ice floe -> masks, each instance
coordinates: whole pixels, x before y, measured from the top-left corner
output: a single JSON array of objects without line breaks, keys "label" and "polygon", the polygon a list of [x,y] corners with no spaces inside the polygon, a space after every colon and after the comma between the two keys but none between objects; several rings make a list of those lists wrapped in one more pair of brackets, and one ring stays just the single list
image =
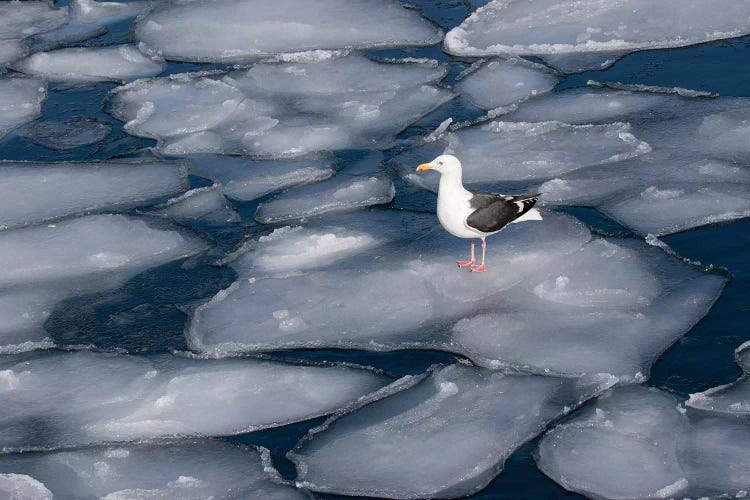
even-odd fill
[{"label": "ice floe", "polygon": [[108,100],[107,110],[125,123],[125,129],[129,134],[156,139],[160,152],[172,155],[203,153],[244,154],[259,157],[299,156],[316,151],[361,148],[385,148],[392,145],[396,134],[418,119],[453,98],[452,92],[434,84],[446,74],[446,68],[435,62],[376,62],[357,55],[338,55],[313,61],[270,62],[228,72],[181,74],[163,78],[140,80],[114,90]]},{"label": "ice floe", "polygon": [[130,445],[118,447],[94,448],[36,454],[13,454],[0,456],[0,472],[14,471],[6,474],[0,473],[0,492],[9,490],[6,485],[11,484],[21,492],[29,491],[29,496],[10,496],[10,498],[37,500],[59,498],[122,500],[131,499],[176,498],[183,500],[214,498],[261,498],[273,500],[310,498],[304,492],[282,482],[270,464],[267,450],[235,445],[213,440],[186,440],[161,446],[149,445]]},{"label": "ice floe", "polygon": [[364,49],[403,46],[424,46],[436,44],[442,39],[443,32],[436,26],[427,21],[414,9],[406,9],[396,0],[384,0],[374,4],[366,0],[323,0],[313,3],[302,0],[259,0],[252,2],[237,0],[194,0],[187,2],[164,2],[136,23],[134,34],[142,49],[172,60],[202,62],[235,62],[283,53],[291,53],[321,49],[357,48]]},{"label": "ice floe", "polygon": [[677,460],[676,450],[678,439],[688,428],[687,418],[678,409],[679,399],[656,389],[637,386],[618,389],[611,394],[599,398],[594,405],[586,407],[570,421],[550,431],[540,442],[537,462],[542,471],[567,489],[581,493],[592,498],[620,499],[629,498],[682,498],[689,483]]},{"label": "ice floe", "polygon": [[540,442],[536,461],[542,471],[564,487],[592,498],[618,499],[631,498],[653,498],[744,497],[750,484],[750,455],[747,450],[750,439],[750,426],[741,420],[722,418],[687,418],[679,400],[673,395],[654,388],[632,386],[612,390],[565,423],[550,431]]},{"label": "ice floe", "polygon": [[93,118],[75,117],[61,121],[37,121],[24,128],[19,134],[35,143],[54,150],[69,150],[99,142],[108,136],[112,128],[108,123]]},{"label": "ice floe", "polygon": [[750,148],[747,141],[747,123],[750,118],[750,100],[743,98],[721,98],[687,97],[695,94],[683,89],[638,88],[633,90],[616,90],[605,88],[585,90],[578,89],[540,97],[523,104],[515,111],[502,118],[508,120],[551,120],[562,119],[574,124],[589,123],[601,124],[611,121],[628,121],[635,137],[648,143],[653,150],[632,160],[563,174],[536,187],[545,193],[545,203],[593,206],[609,216],[643,234],[668,234],[711,223],[750,216],[750,172],[745,165],[750,157]]},{"label": "ice floe", "polygon": [[0,229],[37,223],[70,215],[113,209],[126,209],[184,191],[187,187],[187,172],[181,164],[166,162],[116,163],[112,162],[90,163],[54,163],[0,162]]},{"label": "ice floe", "polygon": [[68,16],[67,8],[55,8],[47,1],[26,1],[24,2],[3,2],[0,6],[0,65],[4,64],[24,56],[29,51],[25,39],[31,36],[53,30],[64,24]]},{"label": "ice floe", "polygon": [[223,224],[239,222],[240,216],[234,210],[222,193],[220,184],[191,190],[176,198],[170,199],[164,204],[155,208],[152,213],[168,217],[181,222],[194,221],[200,221],[212,224]]},{"label": "ice floe", "polygon": [[[547,0],[540,2],[494,0],[475,11],[459,26],[447,33],[443,44],[447,52],[460,56],[514,55],[565,56],[603,52],[608,59],[614,53],[620,54],[638,50],[679,47],[715,40],[740,36],[750,33],[750,9],[744,0],[721,0],[717,2],[689,4],[676,0],[654,3],[647,0],[636,0],[623,3],[603,3],[597,0]],[[595,69],[594,61],[588,61],[582,69]],[[576,66],[566,60],[564,67]]]},{"label": "ice floe", "polygon": [[230,198],[243,201],[250,201],[287,188],[321,181],[329,178],[336,173],[332,163],[321,160],[254,160],[247,158],[231,156],[207,155],[192,155],[189,160],[191,173],[221,183],[224,194]]},{"label": "ice floe", "polygon": [[[456,155],[461,161],[463,168],[463,181],[468,184],[504,181],[526,181],[549,178],[593,166],[612,163],[644,154],[650,151],[650,145],[634,136],[629,125],[625,123],[617,123],[589,125],[573,125],[557,121],[523,122],[493,121],[444,133],[435,141],[413,148],[398,156],[396,160],[406,171],[408,181],[413,179],[414,166],[443,153]],[[436,186],[438,180],[436,176],[432,181],[424,180],[415,182],[426,182]]]},{"label": "ice floe", "polygon": [[503,469],[505,459],[525,442],[542,432],[549,423],[608,386],[606,379],[581,380],[531,376],[514,376],[473,367],[450,365],[436,370],[410,387],[325,424],[321,429],[314,430],[290,454],[298,469],[298,484],[316,491],[349,495],[408,499],[415,498],[451,498],[469,495],[481,489]]},{"label": "ice floe", "polygon": [[686,404],[689,408],[719,415],[733,415],[743,417],[750,416],[750,382],[748,378],[750,371],[750,342],[747,342],[738,348],[735,354],[737,362],[744,371],[743,377],[735,383],[716,387],[700,393],[692,394]]},{"label": "ice floe", "polygon": [[73,13],[80,22],[88,24],[105,24],[112,23],[136,17],[146,6],[146,2],[137,1],[133,2],[115,2],[92,0],[72,0],[70,6]]},{"label": "ice floe", "polygon": [[481,108],[489,110],[522,102],[531,97],[545,93],[552,89],[558,82],[558,78],[550,71],[541,65],[530,63],[518,57],[506,60],[493,60],[483,64],[475,71],[460,80],[455,89],[467,96],[472,103]]},{"label": "ice floe", "polygon": [[545,212],[544,221],[508,227],[489,246],[489,271],[482,277],[456,270],[454,260],[469,252],[467,243],[432,230],[434,222],[421,215],[395,225],[391,234],[361,225],[348,214],[310,227],[284,228],[246,244],[231,263],[241,279],[195,311],[187,336],[190,347],[216,357],[241,352],[303,348],[356,348],[376,351],[412,348],[440,349],[462,354],[490,369],[507,368],[544,374],[576,376],[586,373],[608,373],[624,382],[644,380],[656,358],[705,315],[725,283],[725,277],[696,269],[642,242],[620,239],[592,239],[589,230],[569,217]]},{"label": "ice floe", "polygon": [[264,224],[284,222],[323,214],[335,211],[348,210],[389,203],[395,195],[394,185],[388,176],[380,174],[369,176],[355,176],[341,175],[330,180],[309,186],[304,186],[279,195],[271,200],[260,204],[255,214],[255,219]]},{"label": "ice floe", "polygon": [[0,79],[0,139],[12,130],[38,117],[41,113],[41,105],[47,95],[47,85],[45,81],[36,78],[18,77],[5,77]]},{"label": "ice floe", "polygon": [[2,403],[0,448],[6,451],[28,449],[66,447],[92,443],[139,440],[171,436],[201,435],[220,436],[279,426],[331,413],[384,386],[391,380],[368,370],[342,366],[309,366],[245,359],[215,361],[190,359],[167,355],[140,357],[90,352],[42,353],[31,360],[8,358],[1,360],[0,399]]},{"label": "ice floe", "polygon": [[12,500],[52,500],[53,496],[52,492],[46,488],[44,484],[29,476],[24,474],[8,473],[6,474],[0,473],[0,493],[5,498]]},{"label": "ice floe", "polygon": [[92,215],[46,225],[0,231],[0,257],[7,265],[0,273],[0,342],[5,352],[40,347],[46,336],[42,326],[57,302],[73,296],[116,288],[132,277],[150,268],[193,255],[205,249],[206,245],[202,240],[177,230],[151,228],[144,220],[118,215]]},{"label": "ice floe", "polygon": [[121,81],[150,76],[154,76],[162,72],[165,66],[162,60],[145,56],[133,46],[129,45],[102,47],[77,47],[60,49],[48,52],[39,52],[12,64],[12,68],[18,71],[43,78],[50,81],[81,82],[112,81]]}]

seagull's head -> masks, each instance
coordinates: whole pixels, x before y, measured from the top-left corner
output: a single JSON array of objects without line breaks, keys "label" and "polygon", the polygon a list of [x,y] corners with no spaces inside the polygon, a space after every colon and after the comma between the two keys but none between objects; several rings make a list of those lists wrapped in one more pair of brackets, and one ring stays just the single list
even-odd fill
[{"label": "seagull's head", "polygon": [[462,169],[460,161],[454,155],[445,154],[437,157],[430,162],[419,165],[416,170],[420,172],[427,170],[435,170],[442,174],[456,174],[460,175]]}]

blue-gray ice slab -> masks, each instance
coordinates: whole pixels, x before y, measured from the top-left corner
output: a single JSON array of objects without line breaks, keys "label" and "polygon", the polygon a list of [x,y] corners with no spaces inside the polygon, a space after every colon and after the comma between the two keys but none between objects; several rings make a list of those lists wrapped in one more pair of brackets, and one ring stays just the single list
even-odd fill
[{"label": "blue-gray ice slab", "polygon": [[688,419],[677,397],[652,387],[632,386],[613,389],[568,421],[552,430],[541,440],[537,454],[537,463],[542,471],[565,488],[595,499],[642,499],[744,497],[750,487],[750,427],[747,422],[732,418],[716,418]]},{"label": "blue-gray ice slab", "polygon": [[156,207],[152,213],[170,218],[180,222],[200,221],[212,224],[225,224],[239,222],[240,217],[223,195],[221,185],[216,185],[194,189],[187,192],[178,197],[170,199],[165,203]]},{"label": "blue-gray ice slab", "polygon": [[589,125],[572,125],[559,121],[527,122],[492,121],[485,123],[444,132],[430,142],[418,145],[397,156],[396,160],[403,170],[406,179],[419,185],[436,186],[438,181],[437,175],[414,173],[415,166],[442,154],[453,154],[461,160],[463,168],[463,179],[465,183],[486,183],[502,181],[530,181],[547,179],[588,167],[608,164],[642,155],[650,151],[649,144],[634,136],[629,125],[624,123],[616,123]]},{"label": "blue-gray ice slab", "polygon": [[107,110],[124,123],[127,133],[157,140],[157,149],[164,154],[179,155],[200,153],[241,154],[266,158],[300,156],[316,151],[363,148],[386,148],[392,146],[397,134],[412,123],[451,99],[455,94],[435,83],[446,74],[447,68],[435,61],[412,62],[406,61],[376,62],[361,56],[342,53],[317,52],[254,65],[249,69],[239,69],[227,72],[180,74],[162,78],[140,80],[113,90],[108,99]]},{"label": "blue-gray ice slab", "polygon": [[265,224],[274,224],[296,220],[338,211],[351,210],[377,205],[390,203],[395,195],[395,188],[390,178],[383,174],[364,176],[351,176],[342,174],[332,179],[309,186],[305,186],[280,194],[271,200],[260,204],[255,213],[255,219],[259,222]]},{"label": "blue-gray ice slab", "polygon": [[367,0],[322,0],[312,3],[305,0],[258,0],[250,2],[245,0],[192,0],[188,2],[163,2],[136,23],[134,35],[142,50],[156,54],[171,60],[199,62],[236,62],[283,53],[290,53],[320,49],[342,49],[346,48],[367,49],[410,46],[427,46],[442,41],[443,31],[421,16],[417,10],[404,8],[397,0],[384,0],[374,3]]},{"label": "blue-gray ice slab", "polygon": [[331,413],[341,409],[389,383],[391,379],[370,370],[338,365],[312,366],[246,359],[222,360],[202,360],[165,355],[141,357],[83,351],[49,353],[44,351],[34,357],[27,355],[6,357],[0,360],[0,450],[10,451],[59,448],[106,442],[136,441],[173,436],[222,436],[281,426]]},{"label": "blue-gray ice slab", "polygon": [[0,138],[4,137],[10,131],[36,118],[41,115],[41,105],[47,95],[47,84],[44,80],[20,76],[0,77]]},{"label": "blue-gray ice slab", "polygon": [[720,275],[707,273],[665,254],[662,250],[634,240],[592,238],[588,230],[572,217],[544,212],[544,220],[512,225],[488,242],[488,272],[481,276],[456,269],[455,259],[468,257],[468,242],[452,237],[439,228],[425,235],[435,224],[424,214],[402,224],[391,214],[374,220],[393,228],[390,234],[342,216],[328,225],[284,228],[245,244],[231,262],[240,280],[195,310],[187,335],[190,348],[216,357],[245,352],[307,348],[350,348],[381,351],[411,348],[444,350],[465,355],[478,364],[492,369],[509,368],[537,373],[576,376],[586,373],[614,374],[621,382],[643,381],[656,358],[705,315],[727,281]]},{"label": "blue-gray ice slab", "polygon": [[545,0],[541,1],[493,0],[470,15],[463,23],[446,34],[443,47],[450,54],[469,57],[481,57],[491,55],[548,56],[577,56],[581,54],[604,53],[605,57],[640,50],[681,47],[709,41],[742,36],[750,33],[750,5],[743,0],[720,0],[708,3],[686,3],[679,0],[667,0],[656,3],[649,0],[632,0],[627,2],[603,3],[597,0]]},{"label": "blue-gray ice slab", "polygon": [[145,7],[147,3],[138,1],[125,3],[90,0],[72,0],[68,8],[69,14],[68,21],[62,26],[54,30],[39,34],[33,37],[32,51],[51,50],[99,36],[107,32],[107,25],[128,19],[135,18]]},{"label": "blue-gray ice slab", "polygon": [[481,490],[495,476],[502,471],[505,459],[524,443],[542,432],[549,423],[609,386],[608,380],[594,377],[584,380],[534,376],[514,376],[473,367],[451,365],[436,369],[426,376],[417,377],[398,392],[324,424],[304,438],[290,454],[298,469],[298,484],[315,491],[338,494],[406,499],[419,498],[450,498],[466,496]]},{"label": "blue-gray ice slab", "polygon": [[688,480],[678,462],[676,451],[678,439],[688,428],[688,420],[679,409],[680,401],[674,396],[653,388],[634,386],[618,389],[599,398],[594,405],[587,406],[571,420],[557,427],[544,436],[539,445],[537,463],[543,472],[565,488],[596,499],[657,498],[682,498],[688,487]]},{"label": "blue-gray ice slab", "polygon": [[197,254],[206,248],[206,243],[184,231],[172,227],[158,228],[149,226],[145,219],[114,215],[92,215],[84,217],[64,220],[51,224],[0,231],[0,258],[5,264],[0,272],[0,352],[10,352],[48,346],[43,326],[56,303],[67,298],[93,292],[115,289],[134,276],[148,269]]},{"label": "blue-gray ice slab", "polygon": [[748,378],[750,371],[750,342],[746,342],[738,348],[735,354],[736,361],[745,374],[737,381],[733,383],[709,389],[703,392],[692,394],[686,404],[688,408],[718,415],[732,415],[747,418],[750,414],[750,382]]},{"label": "blue-gray ice slab", "polygon": [[181,164],[164,162],[116,163],[105,162],[97,163],[56,163],[0,162],[0,229],[39,223],[70,215],[117,209],[126,209],[168,196],[183,192],[188,187],[186,169]]},{"label": "blue-gray ice slab", "polygon": [[224,194],[229,198],[242,201],[250,201],[288,188],[321,181],[332,177],[335,173],[332,162],[317,159],[305,160],[254,160],[247,158],[232,156],[206,155],[193,155],[189,157],[190,172],[195,175],[210,179],[221,184]]},{"label": "blue-gray ice slab", "polygon": [[750,101],[746,98],[724,98],[690,97],[694,93],[681,89],[666,89],[647,87],[635,87],[631,90],[597,89],[579,89],[541,96],[525,103],[502,119],[524,123],[528,120],[560,120],[575,124],[628,121],[633,134],[650,145],[653,151],[631,160],[564,174],[533,188],[545,192],[544,201],[551,204],[593,206],[614,219],[643,234],[668,234],[712,223],[737,219],[750,215],[750,171],[746,166],[750,158],[747,122],[750,117]]},{"label": "blue-gray ice slab", "polygon": [[108,136],[111,130],[111,125],[95,118],[76,117],[60,121],[37,121],[22,129],[18,134],[35,143],[54,150],[69,150],[99,142]]},{"label": "blue-gray ice slab", "polygon": [[24,39],[34,35],[56,29],[67,21],[68,13],[67,8],[55,8],[47,1],[27,1],[25,2],[3,2],[0,6],[0,65],[4,64],[24,56],[29,51]]},{"label": "blue-gray ice slab", "polygon": [[224,442],[206,439],[202,440],[187,440],[161,445],[126,445],[32,454],[8,454],[0,456],[0,496],[4,493],[29,491],[28,496],[9,496],[14,499],[33,500],[60,498],[123,500],[131,499],[177,498],[184,500],[200,500],[210,498],[260,498],[274,500],[289,500],[310,498],[302,491],[282,482],[270,463],[268,451],[262,448],[235,446]]},{"label": "blue-gray ice slab", "polygon": [[550,91],[558,82],[558,77],[543,65],[531,63],[523,59],[517,58],[512,58],[505,60],[494,60],[481,64],[476,70],[461,78],[455,87],[461,94],[466,96],[473,104],[483,109],[490,110],[519,103],[533,97]]},{"label": "blue-gray ice slab", "polygon": [[164,70],[165,64],[163,60],[145,55],[132,45],[120,45],[103,47],[82,47],[64,48],[46,52],[38,52],[10,65],[12,69],[50,81],[58,81],[75,83],[84,82],[112,81],[119,82],[158,75]]}]

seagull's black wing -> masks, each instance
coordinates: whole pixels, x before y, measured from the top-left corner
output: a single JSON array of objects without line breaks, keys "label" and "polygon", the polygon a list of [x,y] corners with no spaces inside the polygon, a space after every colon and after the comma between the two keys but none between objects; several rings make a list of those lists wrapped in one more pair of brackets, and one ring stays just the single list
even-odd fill
[{"label": "seagull's black wing", "polygon": [[510,196],[484,192],[472,192],[473,196],[470,200],[470,205],[474,210],[467,218],[467,225],[480,231],[488,233],[497,231],[529,211],[536,203],[541,193]]}]

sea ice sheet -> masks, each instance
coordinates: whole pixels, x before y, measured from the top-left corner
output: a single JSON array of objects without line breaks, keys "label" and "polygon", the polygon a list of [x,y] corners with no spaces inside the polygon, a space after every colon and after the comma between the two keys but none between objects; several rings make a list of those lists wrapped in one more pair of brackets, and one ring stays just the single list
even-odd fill
[{"label": "sea ice sheet", "polygon": [[750,215],[750,173],[746,166],[750,153],[747,139],[747,121],[750,117],[750,100],[743,98],[722,98],[688,97],[691,93],[683,89],[639,88],[639,90],[579,89],[546,95],[525,103],[503,119],[524,121],[529,119],[548,120],[563,119],[572,123],[605,123],[613,120],[629,122],[636,137],[649,143],[653,151],[631,160],[565,174],[532,188],[545,192],[545,202],[554,204],[592,206],[625,225],[643,234],[668,234],[712,223],[737,219]]},{"label": "sea ice sheet", "polygon": [[541,65],[531,63],[519,58],[512,58],[507,60],[493,60],[483,64],[475,71],[462,79],[457,83],[456,88],[462,94],[467,96],[472,103],[481,108],[489,110],[522,102],[531,97],[548,92],[557,84],[558,78],[548,69]]},{"label": "sea ice sheet", "polygon": [[27,449],[67,447],[94,443],[150,439],[159,437],[197,435],[220,436],[279,426],[331,413],[384,386],[390,379],[367,370],[341,366],[308,366],[247,359],[221,360],[199,360],[166,355],[139,357],[82,351],[65,353],[43,353],[29,360],[6,357],[0,366],[0,401],[4,410],[0,417],[0,449],[7,451]]},{"label": "sea ice sheet", "polygon": [[0,78],[0,139],[12,130],[38,117],[41,113],[41,105],[47,95],[47,83],[41,79],[13,76]]},{"label": "sea ice sheet", "polygon": [[[375,227],[365,228],[348,214],[310,226],[281,229],[245,244],[230,263],[241,279],[195,311],[187,336],[192,349],[215,356],[244,352],[306,348],[353,348],[370,350],[439,349],[465,355],[481,366],[569,376],[604,372],[625,381],[642,380],[657,357],[705,315],[727,280],[722,275],[703,272],[639,240],[592,238],[587,228],[570,217],[544,212],[544,220],[512,225],[488,242],[489,271],[481,276],[456,270],[454,261],[468,254],[468,243],[447,235],[423,214],[399,224],[384,218],[381,225],[395,228],[390,235]],[[361,219],[374,216],[363,212]]]},{"label": "sea ice sheet", "polygon": [[[634,136],[629,125],[622,123],[614,123],[598,125],[571,125],[559,121],[527,122],[494,121],[443,133],[436,141],[413,148],[398,156],[396,160],[406,172],[408,181],[412,179],[415,166],[431,159],[440,154],[453,154],[461,160],[463,168],[463,180],[466,184],[505,181],[528,181],[553,177],[588,167],[612,163],[644,154],[650,151],[650,145]],[[431,180],[422,180],[436,186],[438,180],[437,175]]]},{"label": "sea ice sheet", "polygon": [[290,454],[298,469],[298,484],[316,491],[349,495],[408,499],[415,498],[451,498],[469,495],[481,489],[502,470],[505,459],[518,447],[544,430],[548,423],[608,386],[604,380],[583,380],[530,376],[514,376],[473,367],[451,365],[437,369],[411,387],[327,423],[300,442]]},{"label": "sea ice sheet", "polygon": [[282,222],[320,215],[334,211],[349,210],[370,206],[390,203],[395,195],[395,188],[389,177],[385,175],[361,176],[341,175],[330,180],[309,186],[304,186],[282,194],[269,201],[261,203],[255,213],[255,219],[264,224],[269,224]]},{"label": "sea ice sheet", "polygon": [[301,499],[310,498],[304,492],[281,482],[270,464],[267,449],[235,446],[223,442],[205,439],[181,441],[160,446],[152,445],[133,445],[117,447],[93,448],[37,454],[13,454],[0,456],[0,494],[10,481],[4,483],[3,478],[10,476],[17,488],[26,488],[30,495],[10,498],[35,499],[72,498],[84,500],[108,499],[113,500],[164,498],[177,498],[184,500],[215,498],[261,498],[274,500]]},{"label": "sea ice sheet", "polygon": [[0,162],[0,229],[38,223],[70,215],[116,209],[126,209],[184,191],[187,187],[187,172],[183,165],[166,162],[120,163],[103,162],[99,163],[56,163]]},{"label": "sea ice sheet", "polygon": [[200,221],[212,224],[220,224],[235,223],[239,221],[240,217],[222,194],[221,185],[216,185],[191,190],[176,198],[170,199],[164,204],[155,208],[152,213],[168,217],[181,222]]},{"label": "sea ice sheet", "polygon": [[68,16],[67,8],[55,8],[47,1],[26,1],[24,2],[3,2],[0,6],[0,65],[7,63],[24,56],[28,51],[25,39],[31,36],[53,30],[64,24]]},{"label": "sea ice sheet", "polygon": [[744,376],[734,383],[713,388],[706,391],[690,395],[690,399],[685,403],[689,408],[717,415],[732,415],[740,417],[746,417],[750,415],[750,381],[747,376],[750,371],[750,342],[747,342],[738,348],[735,354],[736,360],[744,372]]},{"label": "sea ice sheet", "polygon": [[743,420],[716,417],[688,418],[678,399],[673,395],[655,388],[631,386],[618,388],[602,396],[567,422],[550,431],[541,441],[537,453],[537,462],[541,470],[562,486],[591,498],[621,499],[630,498],[705,498],[744,497],[750,484],[750,454],[747,447],[750,442],[750,426]]},{"label": "sea ice sheet", "polygon": [[6,265],[0,273],[0,344],[5,352],[39,347],[46,336],[42,326],[56,303],[68,297],[116,288],[132,277],[150,268],[193,255],[205,249],[205,242],[175,228],[157,229],[149,226],[144,220],[118,215],[93,215],[58,222],[53,224],[0,231],[0,257]]},{"label": "sea ice sheet", "polygon": [[129,134],[156,139],[160,152],[171,155],[203,153],[238,154],[267,158],[301,156],[314,151],[365,148],[386,148],[392,145],[398,133],[412,123],[451,99],[455,94],[435,84],[446,74],[446,68],[435,61],[419,62],[398,61],[386,63],[373,61],[361,56],[324,53],[312,58],[292,58],[286,62],[269,62],[227,72],[182,74],[156,79],[140,80],[114,90],[108,98],[107,110],[125,123],[125,129]]},{"label": "sea ice sheet", "polygon": [[570,421],[557,427],[544,436],[539,445],[537,463],[543,472],[567,489],[581,493],[591,498],[621,499],[630,498],[683,498],[689,483],[677,460],[676,449],[679,438],[688,428],[688,420],[678,409],[679,401],[676,397],[652,388],[633,386],[618,389],[598,399],[595,405],[587,406]]},{"label": "sea ice sheet", "polygon": [[221,183],[224,194],[230,198],[242,201],[250,201],[281,190],[297,186],[326,180],[336,173],[332,163],[321,160],[254,160],[247,158],[231,156],[205,155],[192,155],[189,160],[191,173]]},{"label": "sea ice sheet", "polygon": [[406,9],[396,0],[382,0],[375,4],[367,0],[321,0],[314,3],[303,0],[258,0],[251,2],[239,0],[192,0],[187,2],[164,2],[136,23],[134,34],[142,49],[172,60],[200,62],[235,62],[283,53],[328,49],[352,48],[367,49],[402,46],[424,46],[436,44],[442,39],[443,32],[436,26],[427,21],[414,9]]},{"label": "sea ice sheet", "polygon": [[157,75],[164,70],[165,65],[162,60],[145,56],[132,45],[121,45],[104,47],[77,47],[60,49],[48,52],[39,52],[17,62],[10,66],[15,70],[51,81],[78,82],[121,81]]},{"label": "sea ice sheet", "polygon": [[99,142],[108,136],[112,128],[108,123],[93,118],[75,117],[61,121],[36,121],[18,133],[35,143],[54,150],[69,150]]},{"label": "sea ice sheet", "polygon": [[687,4],[679,0],[668,0],[657,3],[646,0],[610,3],[596,0],[544,0],[540,1],[506,0],[493,0],[473,13],[459,26],[447,33],[444,42],[445,51],[460,56],[514,55],[531,56],[585,54],[594,52],[621,53],[639,50],[680,47],[715,40],[740,36],[750,33],[750,8],[744,0],[720,0],[716,2]]}]

